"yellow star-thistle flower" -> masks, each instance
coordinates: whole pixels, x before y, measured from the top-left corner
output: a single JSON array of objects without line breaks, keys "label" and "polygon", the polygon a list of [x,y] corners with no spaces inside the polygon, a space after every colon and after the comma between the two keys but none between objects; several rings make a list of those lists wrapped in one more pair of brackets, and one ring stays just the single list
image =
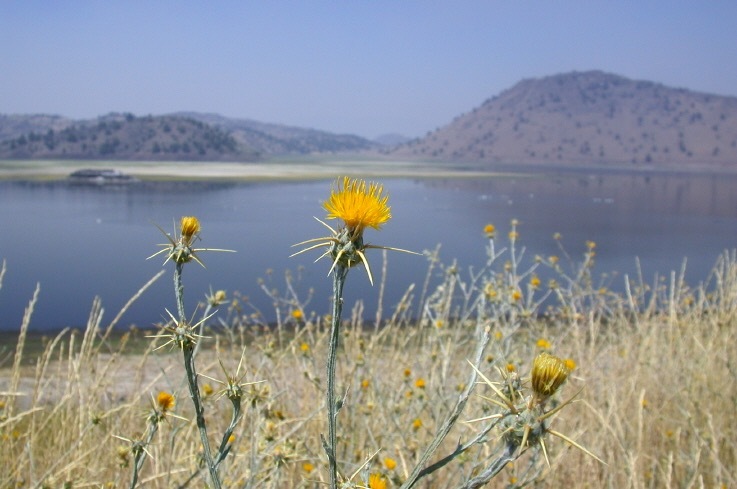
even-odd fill
[{"label": "yellow star-thistle flower", "polygon": [[323,206],[328,213],[327,219],[342,219],[354,237],[363,233],[366,227],[378,229],[391,218],[391,210],[388,204],[388,194],[385,194],[382,185],[375,183],[366,184],[365,180],[353,179],[344,176],[342,182],[338,181],[331,191],[329,198],[324,202]]},{"label": "yellow star-thistle flower", "polygon": [[181,236],[183,241],[187,244],[191,244],[192,238],[198,234],[200,230],[200,225],[199,221],[196,217],[192,216],[183,216],[180,221]]},{"label": "yellow star-thistle flower", "polygon": [[564,360],[550,354],[543,352],[537,356],[533,362],[531,377],[531,383],[533,391],[539,398],[544,399],[554,394],[567,378],[570,372]]},{"label": "yellow star-thistle flower", "polygon": [[386,478],[382,475],[377,473],[372,473],[369,477],[369,483],[368,487],[371,489],[387,489],[387,482]]},{"label": "yellow star-thistle flower", "polygon": [[223,251],[232,252],[234,250],[198,248],[193,248],[194,241],[198,238],[201,228],[199,220],[193,216],[183,216],[180,220],[180,226],[179,235],[171,236],[164,231],[161,227],[157,226],[167,239],[169,243],[159,244],[163,249],[148,257],[149,259],[164,253],[167,255],[165,262],[170,260],[180,265],[193,260],[204,267],[204,265],[196,253],[202,251]]},{"label": "yellow star-thistle flower", "polygon": [[388,195],[384,193],[383,185],[375,183],[367,183],[363,180],[346,177],[336,180],[331,190],[328,200],[324,202],[323,206],[327,212],[327,219],[341,219],[344,225],[336,229],[317,218],[317,220],[331,231],[331,236],[307,240],[292,246],[305,245],[309,243],[316,243],[290,256],[294,256],[317,248],[328,247],[327,251],[319,257],[330,256],[333,262],[328,275],[338,266],[348,269],[360,263],[364,264],[369,280],[373,285],[373,279],[365,252],[371,248],[399,251],[415,254],[414,252],[396,248],[366,244],[363,239],[363,233],[367,226],[379,230],[391,217],[391,211],[388,202]]},{"label": "yellow star-thistle flower", "polygon": [[577,366],[576,361],[570,358],[568,358],[564,360],[564,362],[566,367],[569,371],[573,371],[576,367]]},{"label": "yellow star-thistle flower", "polygon": [[156,403],[163,413],[170,411],[174,408],[176,403],[175,398],[172,394],[162,391],[158,394]]}]

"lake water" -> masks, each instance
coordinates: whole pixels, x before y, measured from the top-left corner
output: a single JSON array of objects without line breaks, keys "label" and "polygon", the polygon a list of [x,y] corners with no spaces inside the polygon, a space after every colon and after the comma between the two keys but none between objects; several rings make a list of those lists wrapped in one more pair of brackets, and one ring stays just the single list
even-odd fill
[{"label": "lake water", "polygon": [[[270,288],[284,289],[284,271],[303,267],[296,291],[306,298],[311,287],[316,291],[307,310],[328,313],[331,281],[326,276],[329,265],[326,259],[314,264],[318,251],[288,259],[293,243],[325,235],[325,228],[312,218],[325,216],[320,204],[328,195],[331,181],[259,183],[143,183],[120,187],[73,186],[60,182],[0,182],[0,258],[7,261],[7,272],[0,291],[0,331],[17,330],[37,281],[42,287],[30,328],[48,330],[85,324],[94,296],[102,297],[106,325],[136,290],[161,269],[163,259],[146,260],[164,239],[154,222],[170,232],[181,215],[197,215],[202,223],[202,247],[231,248],[238,253],[202,253],[207,270],[195,265],[185,267],[185,298],[188,311],[212,288],[241,292],[271,320],[271,301],[257,285],[262,277]],[[705,279],[721,251],[734,248],[737,234],[737,178],[730,176],[607,174],[573,172],[553,175],[470,179],[384,179],[394,217],[381,232],[366,230],[367,242],[420,251],[442,244],[441,257],[445,264],[456,258],[462,269],[484,263],[486,241],[482,229],[487,222],[495,224],[504,242],[512,218],[519,219],[520,241],[529,256],[560,254],[552,234],[560,232],[564,246],[575,259],[582,256],[586,239],[597,242],[597,273],[619,272],[611,287],[621,287],[623,273],[633,274],[638,256],[647,279],[679,269],[688,256],[687,280],[693,284]],[[123,318],[121,325],[148,327],[164,318],[164,308],[175,311],[170,263],[168,273],[141,297]],[[389,252],[385,309],[390,309],[412,282],[421,287],[427,268],[426,258]],[[364,272],[350,274],[345,299],[350,306],[359,296],[365,300],[365,317],[371,320],[380,288],[370,286]],[[368,253],[376,279],[381,274],[381,252],[372,249]]]}]

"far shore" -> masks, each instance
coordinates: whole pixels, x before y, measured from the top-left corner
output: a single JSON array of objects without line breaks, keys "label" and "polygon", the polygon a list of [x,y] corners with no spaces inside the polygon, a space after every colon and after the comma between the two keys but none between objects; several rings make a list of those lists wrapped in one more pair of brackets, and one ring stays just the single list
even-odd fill
[{"label": "far shore", "polygon": [[338,175],[352,175],[371,178],[472,178],[508,174],[513,172],[490,171],[430,163],[414,162],[359,160],[341,160],[241,162],[160,162],[93,160],[8,160],[0,161],[0,180],[61,180],[80,169],[94,169],[113,168],[139,179],[148,181],[165,180],[217,180],[242,181],[331,179]]},{"label": "far shore", "polygon": [[17,180],[52,181],[65,179],[73,172],[83,169],[115,169],[143,181],[225,181],[314,180],[331,179],[338,175],[358,176],[364,178],[479,178],[540,175],[548,173],[575,172],[613,173],[624,172],[713,174],[736,175],[735,169],[694,166],[663,167],[645,167],[581,165],[557,166],[527,164],[498,166],[483,168],[477,165],[464,165],[451,163],[370,159],[327,157],[323,159],[274,160],[253,162],[135,161],[105,160],[0,160],[0,181]]}]

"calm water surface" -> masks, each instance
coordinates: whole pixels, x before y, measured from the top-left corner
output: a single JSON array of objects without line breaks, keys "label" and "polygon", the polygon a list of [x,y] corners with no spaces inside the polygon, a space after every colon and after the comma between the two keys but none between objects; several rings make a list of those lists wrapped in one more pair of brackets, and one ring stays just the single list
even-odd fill
[{"label": "calm water surface", "polygon": [[[202,247],[231,248],[238,253],[202,253],[207,269],[194,265],[185,268],[185,299],[189,312],[210,288],[240,292],[269,317],[271,300],[258,288],[258,278],[264,278],[268,286],[283,290],[285,271],[304,266],[296,291],[306,297],[311,287],[316,291],[307,309],[323,314],[329,311],[330,280],[326,278],[329,262],[312,263],[319,252],[289,258],[292,243],[325,235],[325,230],[312,216],[323,217],[321,203],[329,193],[330,181],[229,184],[195,183],[146,183],[117,188],[74,186],[61,183],[0,182],[0,259],[5,258],[8,270],[0,291],[0,330],[17,330],[36,283],[40,281],[41,291],[31,325],[37,331],[85,324],[94,296],[101,296],[106,312],[103,324],[108,323],[136,290],[161,269],[163,259],[146,260],[164,240],[154,223],[169,231],[181,215],[197,215],[202,223]],[[704,280],[720,252],[734,247],[737,234],[737,179],[728,176],[638,175],[569,173],[557,175],[466,180],[384,179],[394,217],[380,233],[370,229],[365,234],[369,242],[420,251],[442,244],[441,257],[446,264],[456,259],[461,268],[482,265],[485,259],[483,225],[494,223],[504,241],[512,218],[519,219],[520,243],[527,248],[526,256],[561,254],[552,235],[558,231],[567,250],[576,260],[582,255],[586,239],[597,242],[597,272],[618,272],[610,286],[620,289],[623,273],[633,274],[638,256],[647,279],[678,269],[687,256],[689,283]],[[121,325],[150,326],[163,318],[165,308],[175,311],[170,269],[125,315]],[[410,284],[422,285],[428,261],[422,257],[390,252],[385,309],[395,304]],[[365,317],[372,318],[379,293],[362,272],[351,272],[345,298],[350,306],[360,297],[365,300]],[[375,250],[368,253],[376,279],[381,273],[381,253]]]}]

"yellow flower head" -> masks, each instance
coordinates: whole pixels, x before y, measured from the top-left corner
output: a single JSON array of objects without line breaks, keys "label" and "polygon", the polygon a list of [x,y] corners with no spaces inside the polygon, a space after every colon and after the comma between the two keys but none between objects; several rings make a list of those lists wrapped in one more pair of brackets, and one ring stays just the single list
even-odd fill
[{"label": "yellow flower head", "polygon": [[484,228],[484,233],[486,234],[487,238],[491,239],[494,238],[495,234],[495,226],[492,224],[486,224]]},{"label": "yellow flower head", "polygon": [[538,339],[536,344],[538,348],[542,349],[543,350],[549,350],[551,347],[551,343],[547,340],[545,338],[541,338],[539,339]]},{"label": "yellow flower head", "polygon": [[291,313],[292,318],[296,320],[299,320],[303,318],[303,314],[301,310],[299,309],[294,309]]},{"label": "yellow flower head", "polygon": [[387,482],[386,478],[382,475],[377,473],[372,473],[369,477],[369,481],[368,485],[369,489],[387,489]]},{"label": "yellow flower head", "polygon": [[[160,231],[166,236],[168,243],[160,244],[163,249],[148,257],[149,259],[164,253],[168,256],[165,261],[171,260],[179,265],[190,262],[192,259],[204,267],[204,265],[198,257],[196,252],[205,251],[227,251],[231,252],[234,250],[216,249],[212,248],[206,249],[196,249],[193,247],[195,239],[199,237],[200,229],[201,229],[199,220],[193,216],[183,216],[180,220],[180,225],[179,236],[172,237],[157,225]],[[207,298],[211,303],[217,299],[214,294]],[[222,294],[224,300],[224,290]]]},{"label": "yellow flower head", "polygon": [[200,225],[199,221],[196,217],[192,216],[183,216],[180,221],[181,235],[182,239],[185,244],[190,244],[193,237],[200,233]]},{"label": "yellow flower head", "polygon": [[533,289],[537,289],[540,285],[541,281],[539,277],[538,276],[533,274],[530,280],[530,285]]},{"label": "yellow flower head", "polygon": [[415,387],[417,387],[419,389],[424,389],[426,385],[426,383],[424,379],[422,378],[418,378],[415,382]]},{"label": "yellow flower head", "polygon": [[328,213],[327,219],[342,219],[347,227],[351,230],[353,235],[360,235],[366,227],[378,229],[391,218],[390,208],[387,204],[388,200],[388,195],[384,193],[382,185],[375,183],[368,184],[363,180],[344,177],[342,181],[338,180],[332,190],[328,199],[323,205]]},{"label": "yellow flower head", "polygon": [[544,399],[554,394],[567,378],[570,372],[565,362],[556,356],[543,352],[538,355],[533,362],[531,377],[532,388],[535,394]]},{"label": "yellow flower head", "polygon": [[162,390],[158,395],[156,401],[157,405],[161,410],[162,412],[166,412],[170,411],[174,408],[176,403],[175,401],[175,397],[171,394]]},{"label": "yellow flower head", "polygon": [[363,180],[344,177],[341,182],[339,178],[332,187],[328,200],[324,202],[323,206],[327,212],[327,219],[341,219],[344,225],[334,229],[320,219],[316,219],[331,231],[331,236],[307,240],[292,246],[311,244],[308,247],[291,255],[295,256],[304,252],[327,246],[327,250],[319,259],[326,256],[332,257],[333,263],[327,275],[334,271],[343,275],[348,269],[362,263],[365,267],[369,280],[373,285],[373,279],[365,253],[367,249],[383,249],[418,254],[413,252],[397,248],[367,244],[363,241],[363,231],[368,227],[378,229],[391,218],[390,208],[387,204],[388,200],[382,185],[375,183],[367,183]]},{"label": "yellow flower head", "polygon": [[385,457],[383,461],[384,465],[385,466],[387,470],[393,470],[396,468],[397,462],[393,459],[389,457]]},{"label": "yellow flower head", "polygon": [[412,427],[415,431],[419,429],[423,426],[422,420],[419,418],[415,418],[412,423]]}]

